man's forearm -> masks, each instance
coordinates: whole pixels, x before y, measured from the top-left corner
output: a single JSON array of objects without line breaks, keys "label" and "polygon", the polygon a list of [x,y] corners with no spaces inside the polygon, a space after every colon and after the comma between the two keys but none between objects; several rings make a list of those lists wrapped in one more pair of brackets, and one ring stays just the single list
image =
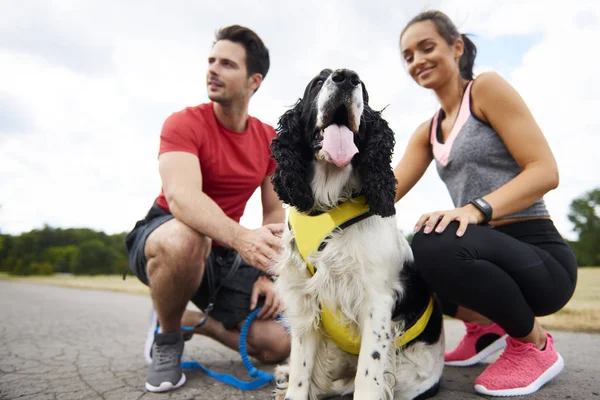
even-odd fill
[{"label": "man's forearm", "polygon": [[236,248],[236,238],[246,229],[226,215],[218,205],[209,197],[205,193],[197,191],[189,191],[185,194],[180,194],[167,199],[171,212],[176,218],[197,231],[228,247]]}]

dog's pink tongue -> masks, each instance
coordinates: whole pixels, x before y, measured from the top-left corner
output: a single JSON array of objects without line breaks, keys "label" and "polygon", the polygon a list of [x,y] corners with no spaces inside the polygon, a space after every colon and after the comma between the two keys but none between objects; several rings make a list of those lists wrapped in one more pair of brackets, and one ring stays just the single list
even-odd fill
[{"label": "dog's pink tongue", "polygon": [[358,151],[353,139],[354,135],[346,126],[340,125],[331,125],[324,129],[324,138],[322,146],[322,149],[327,152],[336,166],[341,167],[347,165]]}]

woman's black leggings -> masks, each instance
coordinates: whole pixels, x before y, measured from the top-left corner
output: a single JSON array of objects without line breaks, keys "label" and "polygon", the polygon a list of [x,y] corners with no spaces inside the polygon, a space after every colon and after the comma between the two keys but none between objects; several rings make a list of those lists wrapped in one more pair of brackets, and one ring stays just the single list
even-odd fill
[{"label": "woman's black leggings", "polygon": [[501,326],[509,335],[517,338],[527,336],[533,329],[534,317],[552,314],[562,308],[573,295],[577,277],[577,264],[573,252],[560,235],[550,219],[535,219],[497,227],[469,225],[462,239],[455,235],[459,224],[453,221],[440,235],[434,231],[428,234],[420,232],[414,236],[411,246],[414,254],[416,267],[440,300],[445,314],[455,316],[459,305],[479,313]]}]

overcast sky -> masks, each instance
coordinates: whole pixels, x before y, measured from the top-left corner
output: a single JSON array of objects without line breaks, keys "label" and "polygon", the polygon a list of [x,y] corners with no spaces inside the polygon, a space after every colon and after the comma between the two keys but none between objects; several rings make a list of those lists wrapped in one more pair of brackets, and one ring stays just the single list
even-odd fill
[{"label": "overcast sky", "polygon": [[[146,212],[161,189],[156,159],[161,124],[172,112],[207,101],[205,84],[206,60],[217,29],[232,24],[247,25],[259,34],[271,52],[271,71],[250,104],[250,113],[271,125],[302,93],[307,82],[324,67],[356,69],[367,86],[373,108],[382,109],[397,137],[394,165],[403,153],[409,137],[419,123],[431,117],[438,107],[434,94],[417,86],[407,75],[399,54],[398,37],[406,22],[420,11],[436,7],[450,15],[461,32],[471,33],[479,49],[475,73],[493,69],[514,85],[529,106],[547,138],[559,164],[562,184],[545,198],[560,233],[574,239],[567,213],[571,200],[600,185],[600,81],[597,50],[600,37],[600,1],[539,2],[535,1],[341,1],[314,0],[298,1],[133,1],[81,0],[29,1],[0,0],[0,199],[0,232],[15,234],[49,225],[55,227],[87,227],[112,233],[128,231]],[[452,207],[449,195],[432,165],[422,180],[397,206],[399,226],[408,234],[421,213]],[[248,204],[242,224],[257,228],[262,218],[257,193]]]}]

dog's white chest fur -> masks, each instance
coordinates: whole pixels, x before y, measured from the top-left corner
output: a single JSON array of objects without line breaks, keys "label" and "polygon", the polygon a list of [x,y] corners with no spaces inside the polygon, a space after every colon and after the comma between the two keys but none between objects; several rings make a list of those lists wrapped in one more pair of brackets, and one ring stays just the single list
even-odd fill
[{"label": "dog's white chest fur", "polygon": [[394,217],[383,218],[376,216],[372,216],[342,230],[334,231],[326,241],[326,245],[321,251],[315,252],[308,256],[308,260],[317,268],[314,276],[304,282],[308,289],[316,293],[318,298],[331,310],[340,310],[346,322],[359,323],[360,310],[369,297],[369,291],[389,292],[399,291],[398,274],[404,262],[402,253],[400,249]]}]

